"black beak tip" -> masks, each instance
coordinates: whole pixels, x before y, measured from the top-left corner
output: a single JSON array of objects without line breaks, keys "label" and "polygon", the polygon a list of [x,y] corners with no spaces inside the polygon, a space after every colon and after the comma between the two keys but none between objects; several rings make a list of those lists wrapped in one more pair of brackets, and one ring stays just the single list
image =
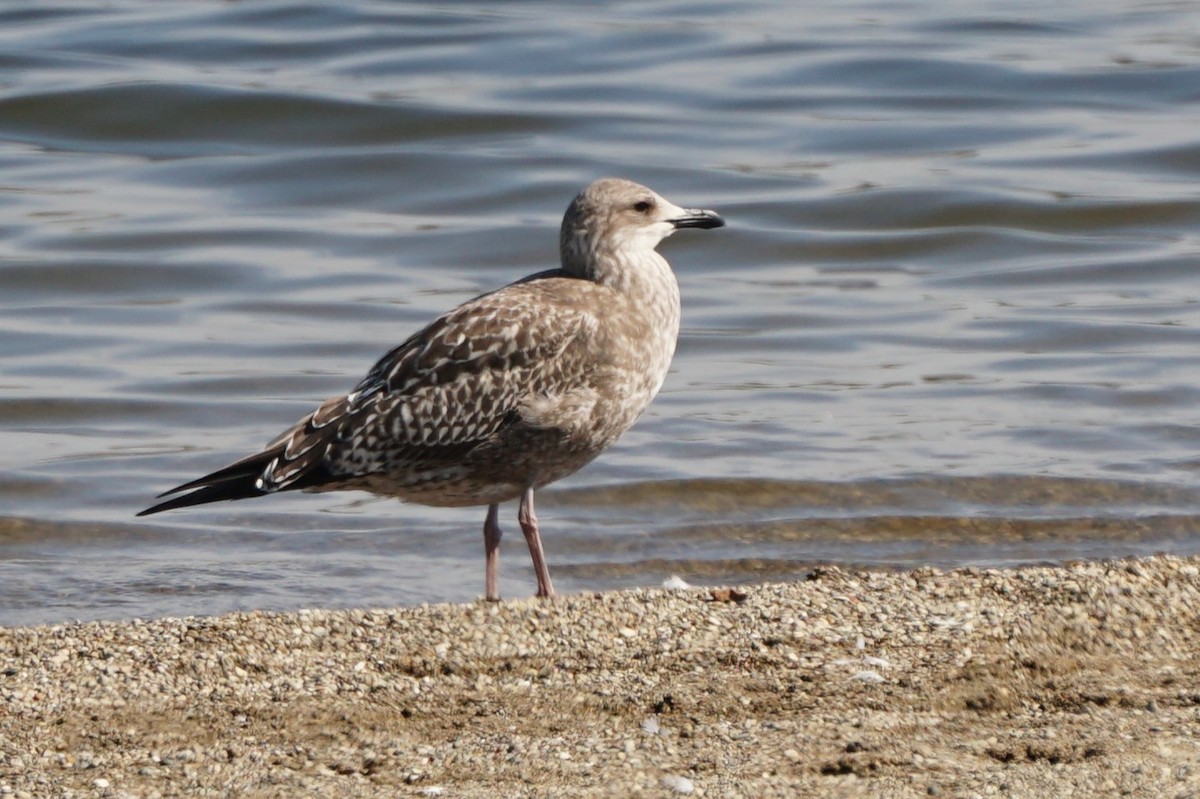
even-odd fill
[{"label": "black beak tip", "polygon": [[714,212],[706,210],[693,210],[689,209],[686,215],[671,220],[676,229],[688,228],[709,229],[719,228],[725,226],[725,220]]}]

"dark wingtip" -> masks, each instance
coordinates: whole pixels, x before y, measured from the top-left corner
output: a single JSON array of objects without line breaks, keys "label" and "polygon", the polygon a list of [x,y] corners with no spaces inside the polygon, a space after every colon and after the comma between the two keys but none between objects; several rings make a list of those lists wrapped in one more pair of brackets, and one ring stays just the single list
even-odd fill
[{"label": "dark wingtip", "polygon": [[141,517],[173,509],[220,501],[235,500],[264,496],[269,493],[258,488],[251,481],[226,481],[201,487],[188,493],[177,496],[138,512],[136,516]]},{"label": "dark wingtip", "polygon": [[252,455],[198,479],[176,486],[161,494],[157,498],[172,497],[134,514],[139,517],[174,509],[220,501],[237,500],[264,496],[281,491],[300,490],[326,484],[335,479],[320,461],[311,464],[286,484],[263,486],[259,479],[267,468],[283,452],[281,445]]},{"label": "dark wingtip", "polygon": [[263,452],[257,453],[197,479],[176,486],[158,495],[156,499],[178,495],[140,511],[135,516],[140,517],[178,508],[218,501],[249,498],[270,493],[258,488],[257,481],[266,465],[279,453],[273,448]]}]

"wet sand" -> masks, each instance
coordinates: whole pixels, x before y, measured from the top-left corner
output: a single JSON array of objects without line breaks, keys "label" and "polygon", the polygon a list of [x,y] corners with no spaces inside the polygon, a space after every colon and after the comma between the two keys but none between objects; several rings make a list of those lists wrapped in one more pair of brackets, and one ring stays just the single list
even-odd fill
[{"label": "wet sand", "polygon": [[365,611],[319,611],[0,629],[0,796],[259,797],[902,796],[1194,796],[1200,789],[1200,558],[1160,558],[1000,571],[849,572],[823,568],[805,582],[723,590],[644,590],[532,600]]}]

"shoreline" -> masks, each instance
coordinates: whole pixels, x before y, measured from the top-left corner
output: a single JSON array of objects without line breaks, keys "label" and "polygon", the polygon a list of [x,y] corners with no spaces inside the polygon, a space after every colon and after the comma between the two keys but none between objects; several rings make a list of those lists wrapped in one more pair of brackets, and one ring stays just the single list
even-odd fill
[{"label": "shoreline", "polygon": [[536,600],[372,610],[235,613],[218,617],[76,623],[0,630],[0,797],[143,796],[335,797],[820,796],[1180,796],[1200,787],[1200,557],[1159,557],[1002,570],[879,572],[821,568],[805,582],[743,586],[738,591],[641,589]]}]

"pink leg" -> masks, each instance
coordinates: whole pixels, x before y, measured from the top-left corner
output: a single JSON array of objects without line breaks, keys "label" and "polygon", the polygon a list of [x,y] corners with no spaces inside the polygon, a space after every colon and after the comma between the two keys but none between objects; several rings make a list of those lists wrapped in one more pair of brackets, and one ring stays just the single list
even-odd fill
[{"label": "pink leg", "polygon": [[498,591],[498,553],[502,532],[498,522],[499,504],[490,504],[483,529],[485,544],[485,596],[488,601],[499,601],[500,597]]},{"label": "pink leg", "polygon": [[534,509],[534,492],[532,488],[527,488],[523,494],[520,503],[518,519],[529,548],[538,586],[536,596],[546,598],[555,597],[555,592],[552,585],[539,534],[537,520]]}]

